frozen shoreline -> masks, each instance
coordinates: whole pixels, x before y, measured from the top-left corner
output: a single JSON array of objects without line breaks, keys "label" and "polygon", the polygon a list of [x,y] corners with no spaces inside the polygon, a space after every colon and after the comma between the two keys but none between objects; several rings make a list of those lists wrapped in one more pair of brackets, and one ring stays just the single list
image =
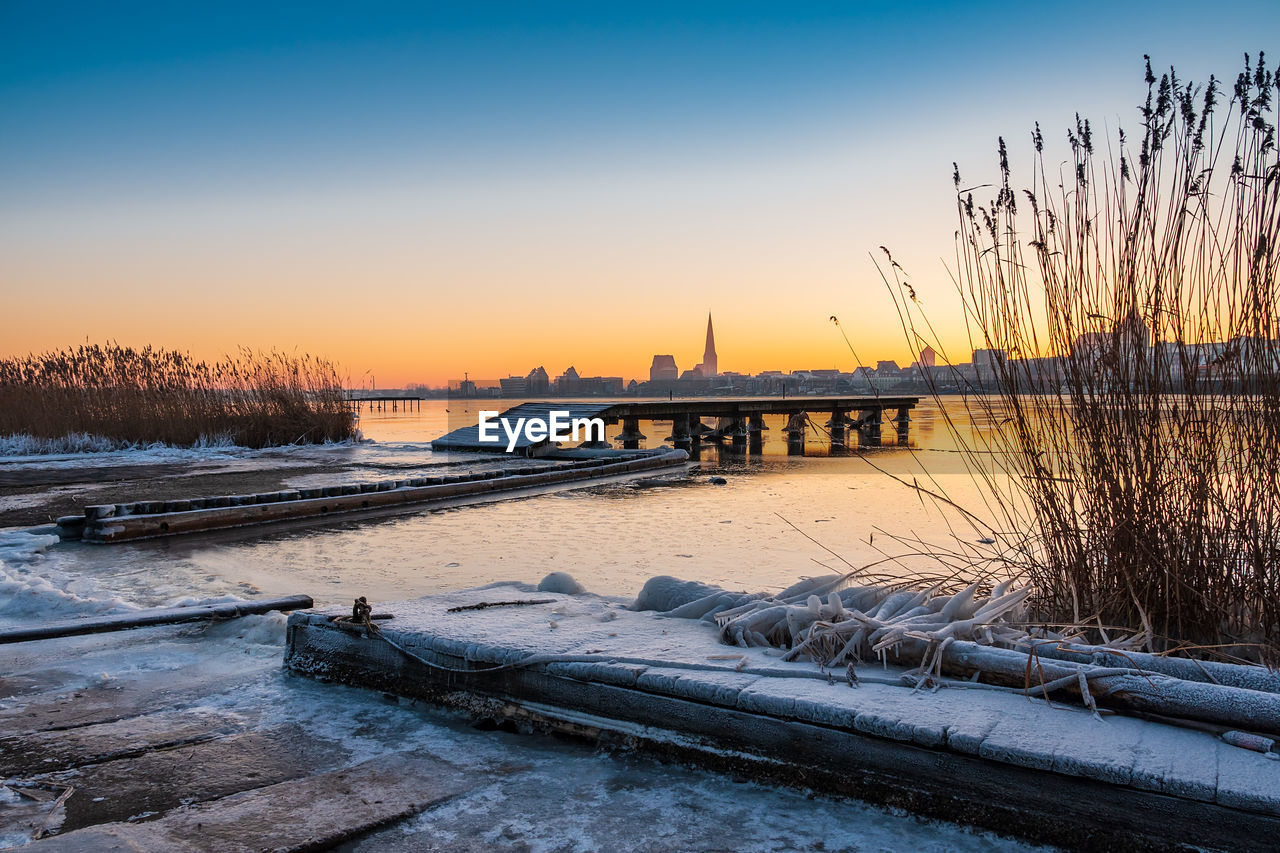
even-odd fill
[{"label": "frozen shoreline", "polygon": [[[208,848],[215,830],[222,845],[284,843],[286,834],[325,830],[330,840],[355,831],[342,850],[387,853],[415,850],[587,850],[716,849],[725,847],[731,825],[733,848],[742,851],[905,849],[929,851],[1027,849],[991,835],[792,788],[777,788],[652,759],[624,748],[603,750],[547,736],[478,730],[460,714],[293,676],[280,668],[286,620],[278,613],[213,625],[159,628],[9,646],[11,664],[0,681],[1,777],[17,783],[76,788],[61,808],[17,794],[0,797],[0,847],[28,845],[35,824],[63,832],[30,848],[37,851],[125,841],[174,849]],[[355,782],[379,770],[400,772],[397,787],[383,781],[376,798],[357,788],[334,783],[331,774],[349,772]],[[264,823],[273,802],[296,804],[290,819]],[[401,814],[382,829],[368,823],[379,814]],[[360,799],[383,802],[372,814]]]},{"label": "frozen shoreline", "polygon": [[[464,708],[481,716],[534,720],[553,729],[603,732],[648,743],[660,751],[700,755],[715,766],[745,760],[767,778],[774,771],[824,783],[838,791],[989,826],[1013,826],[1033,840],[1058,842],[1192,844],[1208,848],[1248,849],[1280,830],[1280,761],[1230,745],[1209,733],[1121,716],[1096,719],[1086,710],[1032,699],[1017,691],[945,688],[935,693],[893,685],[894,667],[857,666],[867,677],[855,688],[836,673],[823,677],[812,663],[783,663],[765,649],[725,647],[711,625],[627,610],[616,600],[533,591],[527,586],[488,587],[378,606],[395,618],[380,624],[388,643],[335,627],[324,615],[301,613],[290,616],[289,666],[297,671]],[[552,599],[546,604],[450,613],[448,608],[520,598]]]}]

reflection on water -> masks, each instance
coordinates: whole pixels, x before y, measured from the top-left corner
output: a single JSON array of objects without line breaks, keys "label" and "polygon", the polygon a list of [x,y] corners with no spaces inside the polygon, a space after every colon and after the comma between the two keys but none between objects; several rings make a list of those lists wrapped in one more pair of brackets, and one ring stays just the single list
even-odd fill
[{"label": "reflection on water", "polygon": [[[416,514],[291,527],[232,531],[207,536],[108,546],[68,545],[49,553],[59,569],[95,576],[106,589],[145,605],[183,596],[306,592],[322,603],[345,603],[358,594],[385,601],[508,579],[535,581],[550,571],[568,571],[594,592],[632,596],[652,574],[670,574],[747,589],[782,588],[800,576],[844,569],[838,559],[791,527],[788,521],[855,566],[871,562],[894,550],[889,534],[945,539],[949,534],[941,511],[881,471],[909,480],[926,477],[964,505],[979,499],[936,406],[925,402],[912,413],[911,447],[897,446],[888,428],[883,447],[828,456],[820,441],[810,440],[805,457],[787,456],[781,419],[770,419],[762,453],[740,456],[710,446],[692,473]],[[365,414],[360,427],[371,441],[354,450],[358,458],[428,464],[432,458],[424,443],[448,429],[444,401],[424,404],[421,412]],[[650,447],[669,434],[642,422]],[[958,400],[947,407],[954,418],[963,413]],[[727,478],[726,486],[709,483],[712,474]],[[965,429],[986,430],[991,424],[965,424]]]}]

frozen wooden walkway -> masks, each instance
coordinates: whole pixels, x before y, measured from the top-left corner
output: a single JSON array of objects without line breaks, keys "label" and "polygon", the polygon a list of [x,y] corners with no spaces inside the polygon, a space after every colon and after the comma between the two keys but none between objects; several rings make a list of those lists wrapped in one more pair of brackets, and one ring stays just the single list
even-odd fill
[{"label": "frozen wooden walkway", "polygon": [[[318,613],[296,613],[289,619],[287,664],[296,671],[460,707],[479,717],[522,720],[593,738],[643,744],[657,751],[789,783],[815,787],[1073,848],[1098,849],[1147,845],[1160,849],[1271,850],[1280,832],[1280,761],[1228,745],[1209,733],[1119,716],[1099,720],[1083,710],[1030,699],[1018,692],[974,687],[929,693],[895,685],[895,671],[859,666],[860,686],[845,682],[843,670],[829,677],[808,663],[783,663],[763,650],[725,647],[708,624],[628,611],[621,604],[591,596],[554,595],[511,585],[376,606],[395,618],[380,623],[384,636],[369,638]],[[533,598],[549,603],[450,612],[451,607]]]},{"label": "frozen wooden walkway", "polygon": [[480,499],[497,494],[514,497],[545,489],[582,487],[621,478],[678,470],[689,460],[686,451],[664,448],[659,450],[582,455],[566,450],[557,464],[532,464],[460,474],[285,490],[268,493],[170,501],[141,501],[85,507],[83,515],[58,518],[58,532],[62,539],[80,538],[89,543],[112,543],[308,519],[328,519],[338,515],[369,514],[410,511],[444,503]]},{"label": "frozen wooden walkway", "polygon": [[631,851],[725,849],[725,826],[733,826],[736,850],[775,849],[834,850],[830,838],[856,839],[859,849],[919,849],[1011,852],[1025,849],[1000,839],[845,802],[808,798],[801,791],[750,784],[634,754],[595,750],[587,743],[473,724],[467,717],[425,705],[296,676],[280,667],[285,630],[280,616],[256,616],[215,625],[158,626],[120,633],[77,636],[6,646],[0,685],[0,846],[21,845],[40,830],[51,835],[24,848],[34,851],[169,850],[249,851],[342,849],[348,853],[485,853],[539,849]]}]

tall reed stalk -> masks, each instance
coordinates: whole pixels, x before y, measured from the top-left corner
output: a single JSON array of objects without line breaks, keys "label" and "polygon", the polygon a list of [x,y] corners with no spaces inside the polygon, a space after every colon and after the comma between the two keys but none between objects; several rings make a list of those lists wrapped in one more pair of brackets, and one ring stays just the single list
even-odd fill
[{"label": "tall reed stalk", "polygon": [[[1015,192],[1005,141],[999,140],[999,180],[985,205],[954,174],[959,219],[953,277],[963,303],[971,348],[992,351],[967,368],[953,367],[971,417],[1000,425],[982,433],[952,426],[968,467],[987,495],[982,517],[1007,545],[1006,558],[1035,586],[1034,613],[1046,622],[1089,626],[1094,640],[1121,630],[1137,631],[1157,651],[1197,645],[1275,661],[1280,644],[1280,328],[1277,282],[1280,230],[1280,164],[1275,141],[1277,85],[1261,54],[1254,65],[1248,58],[1229,93],[1212,76],[1204,86],[1181,81],[1173,69],[1157,78],[1148,59],[1137,139],[1120,131],[1103,139],[1079,116],[1057,154],[1037,125],[1029,140],[1034,157],[1030,186]],[[943,350],[901,268],[889,258],[885,273],[914,348]]]},{"label": "tall reed stalk", "polygon": [[110,344],[85,346],[0,360],[0,436],[28,436],[55,442],[81,433],[123,443],[163,443],[182,447],[221,440],[252,447],[351,439],[356,427],[336,366],[318,357],[247,351],[216,362],[199,361],[182,352],[148,347],[137,349]]}]

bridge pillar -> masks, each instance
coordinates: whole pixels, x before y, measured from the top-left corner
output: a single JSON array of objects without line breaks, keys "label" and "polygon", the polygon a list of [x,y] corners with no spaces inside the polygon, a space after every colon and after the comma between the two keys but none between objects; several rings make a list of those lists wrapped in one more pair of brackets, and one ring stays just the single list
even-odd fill
[{"label": "bridge pillar", "polygon": [[762,452],[763,438],[763,432],[767,430],[762,413],[754,413],[749,417],[748,429],[749,449],[751,453],[758,454]]},{"label": "bridge pillar", "polygon": [[802,412],[789,414],[787,424],[783,431],[786,436],[788,455],[803,455],[807,428],[807,416]]},{"label": "bridge pillar", "polygon": [[693,414],[689,414],[688,419],[689,429],[692,448],[696,449],[700,447],[703,438],[705,434],[712,431],[703,423],[701,418]]},{"label": "bridge pillar", "polygon": [[[598,439],[594,437],[597,431],[589,428],[585,430],[588,440],[578,445],[579,449],[610,449],[611,447],[607,439],[607,435],[602,431]],[[617,423],[616,419],[606,419],[606,425],[611,425]]]},{"label": "bridge pillar", "polygon": [[898,441],[901,443],[906,443],[909,436],[909,427],[911,420],[909,406],[898,407],[894,421],[896,428]]},{"label": "bridge pillar", "polygon": [[678,414],[673,417],[672,434],[666,438],[667,441],[671,441],[676,448],[681,449],[688,450],[692,443],[692,438],[690,432],[690,422],[693,416],[686,414]]},{"label": "bridge pillar", "polygon": [[639,418],[624,418],[622,422],[623,424],[623,431],[616,439],[621,441],[624,449],[639,449],[639,442],[647,437],[639,431]]},{"label": "bridge pillar", "polygon": [[846,429],[850,422],[847,417],[845,412],[840,410],[834,410],[831,417],[825,424],[829,429],[830,441],[832,449],[840,449],[846,447]]},{"label": "bridge pillar", "polygon": [[729,431],[731,442],[732,451],[737,454],[745,453],[749,434],[746,421],[739,415],[733,416],[731,425]]},{"label": "bridge pillar", "polygon": [[860,414],[859,443],[869,446],[880,446],[883,412],[883,408],[877,408],[862,410]]}]

